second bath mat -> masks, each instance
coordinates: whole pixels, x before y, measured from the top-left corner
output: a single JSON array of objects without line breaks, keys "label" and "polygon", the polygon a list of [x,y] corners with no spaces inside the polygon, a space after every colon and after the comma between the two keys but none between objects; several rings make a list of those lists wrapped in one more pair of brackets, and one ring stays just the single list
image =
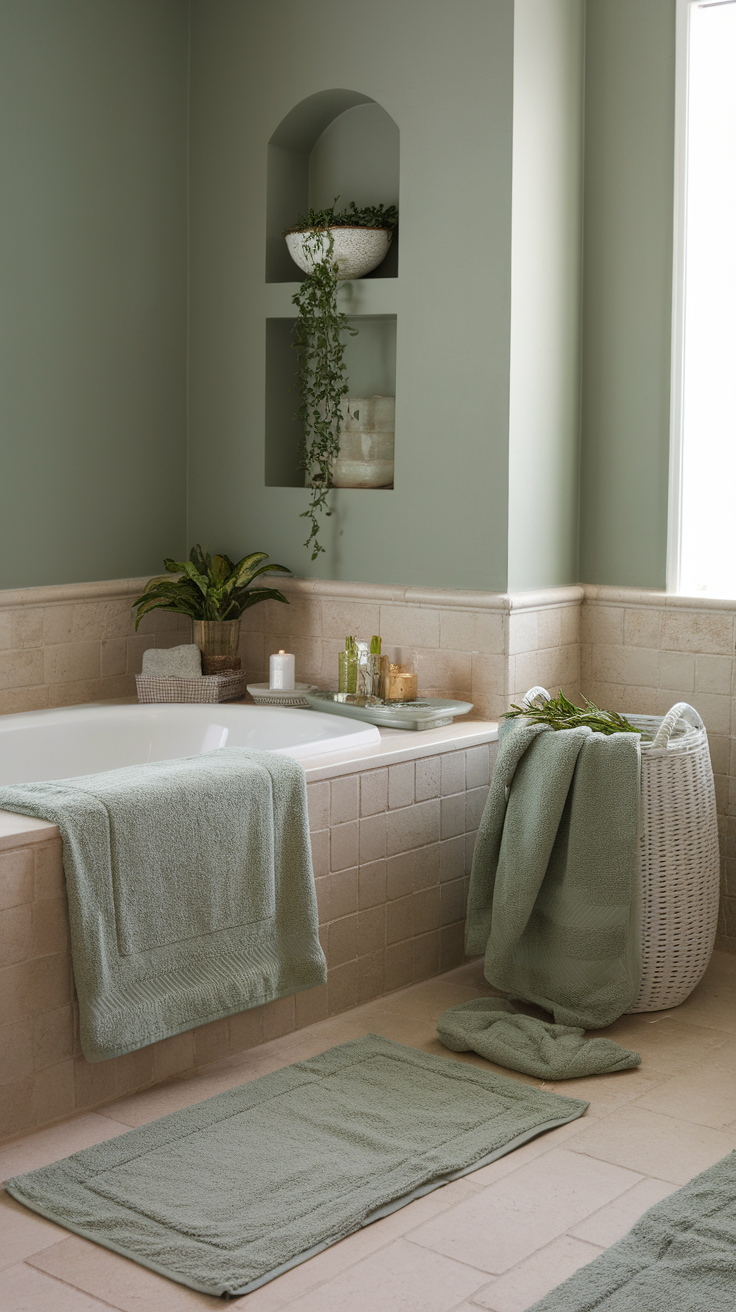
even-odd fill
[{"label": "second bath mat", "polygon": [[582,1116],[588,1103],[543,1091],[456,1060],[435,1056],[371,1034],[259,1078],[5,1183],[19,1202],[71,1230],[200,1292],[242,1296],[353,1232],[443,1184],[492,1161],[539,1134]]}]

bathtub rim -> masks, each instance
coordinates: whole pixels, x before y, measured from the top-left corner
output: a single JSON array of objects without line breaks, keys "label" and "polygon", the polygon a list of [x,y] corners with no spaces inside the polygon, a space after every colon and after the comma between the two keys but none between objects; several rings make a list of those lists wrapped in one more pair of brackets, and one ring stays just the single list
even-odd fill
[{"label": "bathtub rim", "polygon": [[[495,742],[498,738],[498,722],[464,719],[447,726],[419,732],[399,729],[379,728],[380,742],[368,747],[339,750],[299,759],[308,784],[427,757]],[[55,824],[0,809],[0,850],[53,839],[60,832]],[[85,706],[121,705],[138,704],[135,698],[87,704]]]}]

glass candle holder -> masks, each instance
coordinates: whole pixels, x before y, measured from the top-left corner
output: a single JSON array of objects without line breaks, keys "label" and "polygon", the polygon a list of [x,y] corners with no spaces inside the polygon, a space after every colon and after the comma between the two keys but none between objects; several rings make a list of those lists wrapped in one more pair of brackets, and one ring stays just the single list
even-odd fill
[{"label": "glass candle holder", "polygon": [[389,663],[388,670],[386,700],[390,701],[405,702],[417,700],[418,675],[413,665]]}]

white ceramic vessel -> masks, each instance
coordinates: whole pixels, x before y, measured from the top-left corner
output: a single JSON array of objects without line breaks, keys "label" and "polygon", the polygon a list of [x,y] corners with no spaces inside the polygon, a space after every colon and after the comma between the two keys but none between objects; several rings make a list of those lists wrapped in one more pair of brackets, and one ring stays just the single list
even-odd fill
[{"label": "white ceramic vessel", "polygon": [[187,757],[226,746],[239,746],[273,751],[299,760],[334,751],[377,745],[381,741],[377,728],[309,710],[243,705],[94,705],[0,716],[0,785],[75,777],[147,762]]},{"label": "white ceramic vessel", "polygon": [[[378,266],[386,256],[393,236],[393,230],[359,227],[334,227],[330,229],[333,239],[332,259],[338,265],[338,279],[343,280],[360,278]],[[315,229],[308,233],[302,232],[288,233],[285,238],[290,255],[301,270],[307,274],[313,271],[315,263],[322,263],[327,254],[329,246],[327,235],[323,233],[315,238]],[[311,250],[305,249],[305,240],[309,235],[311,244],[316,241],[316,262]]]},{"label": "white ceramic vessel", "polygon": [[348,397],[341,402],[342,419],[340,453],[332,468],[331,481],[333,486],[345,488],[384,488],[393,486],[394,467],[395,397],[375,395],[371,397]]}]

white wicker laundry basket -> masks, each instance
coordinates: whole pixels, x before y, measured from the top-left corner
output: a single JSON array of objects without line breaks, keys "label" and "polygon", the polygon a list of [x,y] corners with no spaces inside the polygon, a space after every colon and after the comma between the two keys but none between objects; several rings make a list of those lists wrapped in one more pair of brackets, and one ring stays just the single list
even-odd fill
[{"label": "white wicker laundry basket", "polygon": [[[625,718],[652,738],[641,742],[642,835],[637,848],[641,887],[642,983],[631,1012],[657,1011],[677,1006],[692,992],[704,973],[712,953],[717,925],[719,898],[719,852],[715,793],[706,731],[699,713],[686,703],[675,704],[665,717],[627,714]],[[525,695],[528,703],[537,695],[550,696],[544,689],[535,688]]]}]

